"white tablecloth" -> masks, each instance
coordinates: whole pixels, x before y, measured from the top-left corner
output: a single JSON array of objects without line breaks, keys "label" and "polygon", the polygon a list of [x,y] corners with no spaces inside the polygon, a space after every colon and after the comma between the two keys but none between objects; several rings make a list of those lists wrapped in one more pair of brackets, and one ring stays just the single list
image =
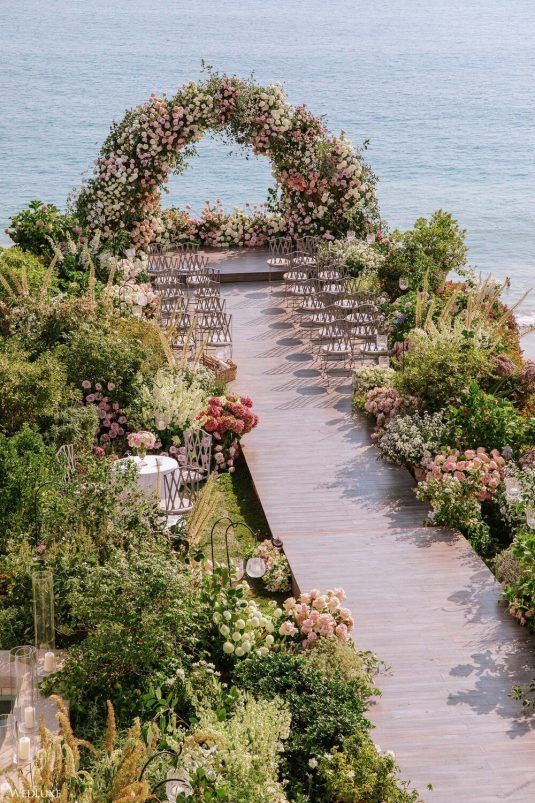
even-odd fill
[{"label": "white tablecloth", "polygon": [[116,462],[117,467],[130,463],[134,463],[138,471],[138,480],[140,486],[149,497],[156,492],[161,498],[163,495],[163,476],[178,467],[177,461],[170,457],[155,455],[147,455],[142,462],[139,456],[126,457]]}]

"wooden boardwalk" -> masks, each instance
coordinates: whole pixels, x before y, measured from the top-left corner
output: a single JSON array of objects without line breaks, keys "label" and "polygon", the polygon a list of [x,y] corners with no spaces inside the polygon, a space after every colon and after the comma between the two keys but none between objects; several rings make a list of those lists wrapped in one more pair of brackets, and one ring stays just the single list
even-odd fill
[{"label": "wooden boardwalk", "polygon": [[298,586],[304,589],[343,586],[356,619],[355,640],[361,649],[372,650],[392,668],[378,680],[384,694],[370,714],[376,726],[373,738],[385,749],[395,750],[404,777],[410,779],[430,803],[526,803],[535,801],[535,718],[508,697],[512,685],[535,678],[534,642],[499,605],[500,590],[488,569],[460,535],[440,528],[422,528],[427,509],[414,498],[412,477],[403,469],[382,463],[370,441],[370,427],[364,419],[351,414],[351,387],[347,379],[325,386],[297,332],[288,320],[280,298],[263,284],[228,285],[223,292],[234,318],[234,357],[239,366],[237,388],[253,396],[261,425],[245,439],[245,455],[272,532],[282,538]]}]

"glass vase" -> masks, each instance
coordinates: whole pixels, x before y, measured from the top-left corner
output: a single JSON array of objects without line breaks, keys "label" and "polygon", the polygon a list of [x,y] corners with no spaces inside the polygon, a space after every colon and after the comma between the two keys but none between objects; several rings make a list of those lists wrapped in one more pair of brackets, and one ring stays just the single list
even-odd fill
[{"label": "glass vase", "polygon": [[35,647],[28,645],[24,645],[10,649],[10,671],[13,706],[12,713],[19,733],[33,732],[37,727],[37,713],[36,709],[37,691],[37,651]]},{"label": "glass vase", "polygon": [[55,622],[53,574],[49,571],[39,571],[32,574],[33,603],[35,646],[37,651],[38,673],[42,674],[51,671],[50,667],[55,661],[54,655],[55,651]]}]

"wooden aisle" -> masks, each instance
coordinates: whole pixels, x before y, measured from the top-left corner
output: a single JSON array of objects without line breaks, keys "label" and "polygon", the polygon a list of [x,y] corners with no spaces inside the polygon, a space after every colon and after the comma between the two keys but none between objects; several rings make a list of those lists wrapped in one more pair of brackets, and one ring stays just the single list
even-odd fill
[{"label": "wooden aisle", "polygon": [[297,331],[288,320],[280,297],[263,283],[229,285],[223,291],[233,318],[234,358],[238,364],[237,389],[252,395],[261,425],[245,439],[245,456],[273,534],[281,537],[300,589],[344,587],[356,621],[355,638],[360,649],[373,650],[392,670],[378,679],[384,694],[370,714],[376,726],[373,738],[385,749],[395,750],[404,777],[410,779],[430,803],[527,803],[535,800],[535,715],[526,712],[508,696],[514,683],[525,683],[535,677],[534,642],[499,605],[500,590],[488,569],[460,535],[444,529],[421,527],[427,509],[414,498],[412,479],[406,470],[382,463],[370,441],[370,429],[363,417],[351,415],[351,382],[343,380],[325,387]]}]

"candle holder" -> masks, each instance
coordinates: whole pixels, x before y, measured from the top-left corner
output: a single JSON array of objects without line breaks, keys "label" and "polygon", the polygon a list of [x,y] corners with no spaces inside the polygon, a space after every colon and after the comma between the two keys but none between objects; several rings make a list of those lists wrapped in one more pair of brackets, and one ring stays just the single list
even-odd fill
[{"label": "candle holder", "polygon": [[53,575],[49,570],[34,572],[32,576],[35,645],[37,652],[37,671],[40,676],[55,671],[55,620]]},{"label": "candle holder", "polygon": [[28,764],[32,762],[35,754],[36,744],[36,734],[26,731],[22,731],[15,719],[14,726],[14,740],[13,763],[20,767]]},{"label": "candle holder", "polygon": [[36,700],[37,658],[37,651],[35,647],[28,645],[12,648],[10,652],[10,673],[13,705],[12,712],[15,722],[15,726],[18,732],[23,735],[30,733],[37,728]]}]

